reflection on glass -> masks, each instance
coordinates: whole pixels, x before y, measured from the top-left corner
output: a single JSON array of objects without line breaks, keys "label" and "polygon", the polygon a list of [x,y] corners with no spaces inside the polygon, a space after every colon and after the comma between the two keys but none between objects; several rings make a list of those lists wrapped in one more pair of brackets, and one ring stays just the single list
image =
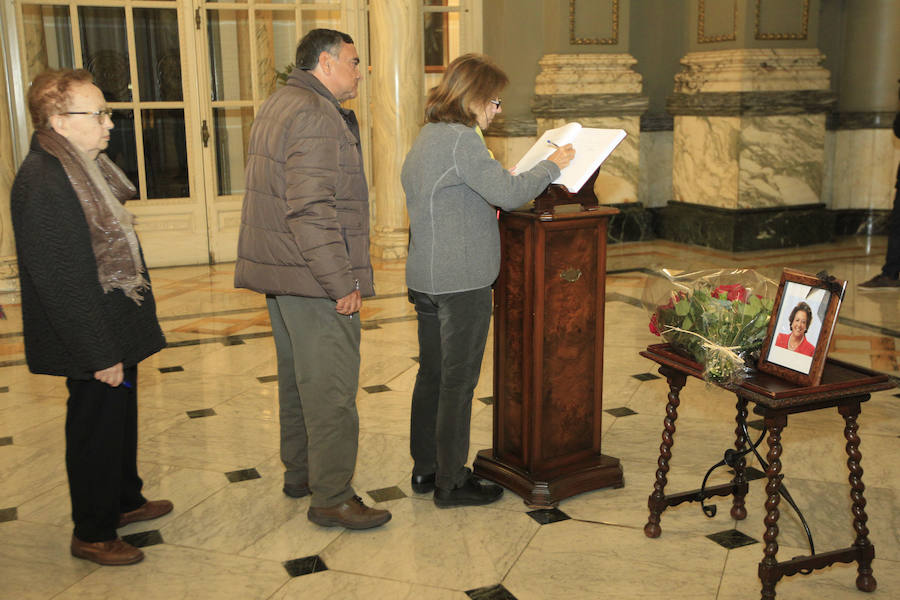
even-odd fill
[{"label": "reflection on glass", "polygon": [[132,110],[114,110],[112,118],[114,126],[110,133],[110,140],[105,154],[122,169],[138,190],[136,197],[140,197],[140,191],[134,121],[134,114]]},{"label": "reflection on glass", "polygon": [[178,198],[190,196],[185,134],[184,111],[180,109],[146,109],[141,111],[143,131],[144,157],[148,198]]},{"label": "reflection on glass", "polygon": [[73,46],[69,13],[67,6],[22,5],[24,35],[26,42],[27,77],[29,82],[36,76],[49,68],[56,69],[74,67]]},{"label": "reflection on glass", "polygon": [[250,38],[247,10],[208,10],[207,14],[212,97],[212,101],[248,99],[252,99],[250,68]]},{"label": "reflection on glass", "polygon": [[[256,11],[256,24],[257,30],[258,98],[266,98],[275,90],[279,80],[284,81],[288,73],[293,67],[295,61],[297,38],[295,16],[293,11]],[[258,35],[262,30],[267,35]]]},{"label": "reflection on glass", "polygon": [[253,111],[250,107],[228,109],[218,108],[214,109],[214,118],[216,157],[216,169],[218,189],[218,195],[242,194],[245,190],[245,175],[244,170],[249,140],[250,129],[253,118]]},{"label": "reflection on glass", "polygon": [[125,8],[79,6],[79,17],[83,65],[93,74],[95,84],[102,90],[107,101],[112,102],[123,102],[132,100],[125,16]]},{"label": "reflection on glass", "polygon": [[136,8],[133,11],[140,97],[141,101],[179,101],[183,99],[182,90],[181,69],[177,11],[173,9]]},{"label": "reflection on glass", "polygon": [[342,30],[339,10],[303,10],[301,14],[301,37],[310,31],[317,28],[325,28],[329,29]]}]

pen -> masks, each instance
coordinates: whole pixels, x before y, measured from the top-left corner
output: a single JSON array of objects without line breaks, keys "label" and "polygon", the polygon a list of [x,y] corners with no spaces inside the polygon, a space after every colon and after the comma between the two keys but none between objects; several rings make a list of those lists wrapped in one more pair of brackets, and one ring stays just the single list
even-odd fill
[{"label": "pen", "polygon": [[548,140],[545,141],[552,146],[558,149],[559,147],[557,144],[552,141],[548,139]]}]

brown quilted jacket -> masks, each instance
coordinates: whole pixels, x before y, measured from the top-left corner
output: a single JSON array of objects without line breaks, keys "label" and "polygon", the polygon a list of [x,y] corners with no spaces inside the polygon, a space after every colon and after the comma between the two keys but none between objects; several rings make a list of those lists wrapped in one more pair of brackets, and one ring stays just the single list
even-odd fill
[{"label": "brown quilted jacket", "polygon": [[369,257],[369,218],[368,195],[359,143],[359,128],[354,112],[342,108],[323,84],[308,72],[294,68],[285,86],[272,94],[260,107],[251,129],[246,172],[246,192],[244,197],[235,272],[235,286],[273,295],[342,298],[354,290],[357,280],[363,297],[374,295],[371,263]]}]

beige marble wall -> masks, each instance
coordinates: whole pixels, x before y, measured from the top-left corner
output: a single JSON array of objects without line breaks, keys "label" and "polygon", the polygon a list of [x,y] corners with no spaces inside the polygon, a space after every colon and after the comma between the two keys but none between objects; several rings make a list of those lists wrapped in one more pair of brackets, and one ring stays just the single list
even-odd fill
[{"label": "beige marble wall", "polygon": [[831,176],[833,193],[831,209],[876,209],[889,210],[892,206],[897,169],[900,161],[900,141],[895,138],[891,129],[862,129],[858,130],[841,130],[834,132],[834,157]]},{"label": "beige marble wall", "polygon": [[423,20],[421,3],[414,0],[371,0],[370,5],[372,80],[370,86],[372,95],[373,167],[373,223],[371,251],[374,256],[385,258],[401,258],[406,256],[408,243],[408,220],[400,177],[402,163],[420,128],[424,114],[423,83]]}]

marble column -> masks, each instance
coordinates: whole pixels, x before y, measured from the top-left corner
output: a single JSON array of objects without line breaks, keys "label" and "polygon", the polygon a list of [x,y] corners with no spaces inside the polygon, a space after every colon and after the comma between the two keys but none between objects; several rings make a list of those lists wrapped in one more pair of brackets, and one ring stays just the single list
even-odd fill
[{"label": "marble column", "polygon": [[609,238],[611,242],[640,240],[652,237],[652,217],[638,201],[640,150],[640,116],[648,109],[648,98],[642,94],[642,76],[632,69],[637,61],[628,53],[584,53],[580,54],[547,54],[539,61],[540,71],[536,79],[532,111],[536,118],[538,136],[547,130],[575,121],[586,127],[613,129],[625,129],[626,137],[603,164],[593,189],[600,204],[616,205],[622,213],[610,221]]},{"label": "marble column", "polygon": [[[687,53],[682,60],[683,70],[675,78],[675,89],[666,106],[674,116],[673,189],[674,200],[663,220],[662,233],[666,238],[733,250],[744,250],[824,242],[831,238],[833,227],[822,203],[824,156],[825,116],[833,104],[828,71],[821,66],[822,54],[815,48],[738,49]],[[669,219],[677,212],[683,219]]]},{"label": "marble column", "polygon": [[369,17],[372,72],[370,86],[372,96],[373,166],[373,225],[371,235],[371,251],[373,256],[389,259],[406,257],[408,244],[408,220],[400,177],[402,163],[420,128],[424,112],[423,10],[421,2],[416,0],[371,0]]},{"label": "marble column", "polygon": [[6,292],[14,291],[18,289],[15,266],[15,250],[10,211],[10,191],[15,173],[15,167],[11,125],[9,117],[10,112],[7,97],[7,82],[4,77],[0,84],[0,304],[5,304],[10,301],[4,297]]},{"label": "marble column", "polygon": [[835,211],[839,233],[877,233],[885,231],[888,216],[892,205],[900,148],[893,135],[892,124],[898,107],[898,78],[900,68],[900,4],[893,0],[861,0],[848,4],[844,32],[844,50],[839,85],[841,91],[830,140],[833,144],[833,161],[830,165],[831,208]]}]

